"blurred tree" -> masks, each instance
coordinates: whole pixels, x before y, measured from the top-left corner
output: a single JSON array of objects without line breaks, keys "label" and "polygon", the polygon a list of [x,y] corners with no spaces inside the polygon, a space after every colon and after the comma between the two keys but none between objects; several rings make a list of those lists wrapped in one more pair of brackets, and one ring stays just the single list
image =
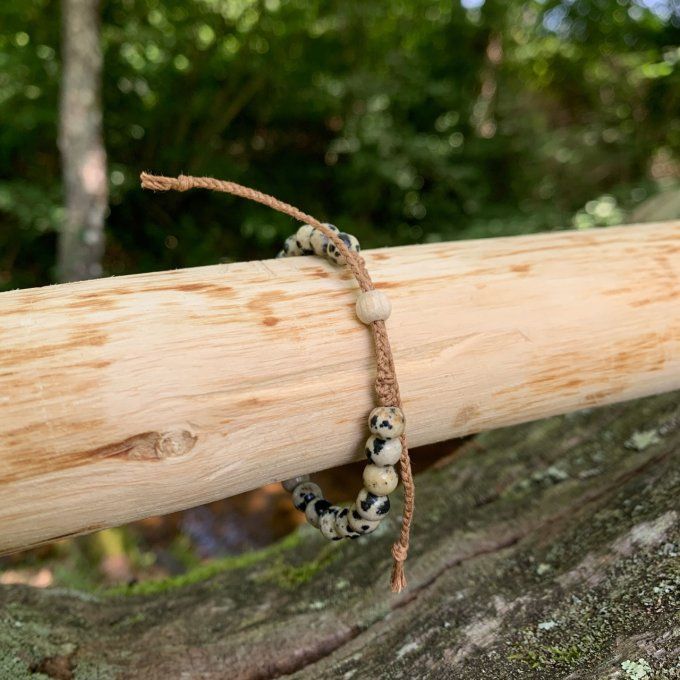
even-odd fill
[{"label": "blurred tree", "polygon": [[59,146],[62,158],[65,207],[65,216],[59,237],[59,277],[63,282],[97,277],[102,274],[101,258],[104,251],[104,222],[107,205],[106,155],[102,135],[102,114],[100,96],[102,68],[102,51],[99,27],[99,0],[62,0],[62,73],[59,121]]},{"label": "blurred tree", "polygon": [[[680,19],[671,0],[398,0],[388,3],[342,0],[111,0],[103,5],[102,41],[106,64],[102,91],[105,115],[104,133],[110,164],[110,201],[104,271],[116,274],[270,256],[293,227],[287,219],[258,206],[203,193],[155,196],[138,190],[139,170],[224,176],[266,190],[356,233],[365,247],[527,232],[608,223],[665,185],[677,181],[680,140]],[[55,0],[0,3],[0,119],[0,270],[0,287],[43,284],[49,281],[54,235],[61,221],[58,165],[54,147],[58,74]]]}]

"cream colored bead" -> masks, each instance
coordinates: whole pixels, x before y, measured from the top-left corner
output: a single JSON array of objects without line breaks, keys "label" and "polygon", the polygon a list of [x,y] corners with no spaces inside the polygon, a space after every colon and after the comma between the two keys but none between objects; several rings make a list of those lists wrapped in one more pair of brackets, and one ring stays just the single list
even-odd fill
[{"label": "cream colored bead", "polygon": [[364,468],[363,479],[365,489],[375,495],[382,496],[387,495],[396,489],[398,482],[398,476],[393,466],[378,466],[370,464]]},{"label": "cream colored bead", "polygon": [[315,498],[307,504],[305,511],[306,518],[310,525],[316,528],[319,528],[320,520],[323,515],[326,514],[331,507],[331,503],[323,498],[319,499]]},{"label": "cream colored bead", "polygon": [[350,528],[348,523],[349,519],[349,508],[345,508],[338,513],[335,522],[335,527],[338,535],[344,538],[355,538],[359,536],[359,534]]},{"label": "cream colored bead", "polygon": [[288,257],[300,255],[302,254],[297,244],[296,235],[292,235],[287,238],[284,243],[283,249],[284,257]]},{"label": "cream colored bead", "polygon": [[296,233],[296,243],[299,251],[304,255],[314,254],[314,251],[310,241],[311,237],[315,230],[313,226],[306,224],[301,226]]},{"label": "cream colored bead", "polygon": [[292,493],[294,491],[295,487],[302,483],[310,480],[310,475],[302,475],[290,479],[284,480],[282,483],[283,488],[287,491]]},{"label": "cream colored bead", "polygon": [[380,520],[372,521],[364,518],[357,513],[356,505],[353,504],[348,515],[348,527],[353,531],[360,534],[368,534],[375,530],[380,525]]},{"label": "cream colored bead", "polygon": [[402,447],[400,439],[385,439],[372,435],[366,442],[365,450],[366,456],[370,463],[379,466],[390,466],[395,464],[400,460],[402,452]]},{"label": "cream colored bead", "polygon": [[365,519],[372,521],[378,521],[388,514],[390,507],[390,501],[388,496],[377,496],[364,489],[359,492],[356,501],[355,506],[357,514]]},{"label": "cream colored bead", "polygon": [[339,540],[343,537],[338,534],[335,523],[336,522],[336,518],[341,509],[333,505],[320,519],[319,524],[319,529],[324,537],[330,540]]},{"label": "cream colored bead", "polygon": [[[310,245],[316,255],[323,257],[325,257],[329,239],[322,232],[315,228],[309,239]],[[333,225],[328,223],[323,223],[327,228],[337,233],[339,232],[338,228]]]},{"label": "cream colored bead", "polygon": [[305,481],[296,486],[292,493],[292,499],[294,504],[297,509],[304,512],[306,509],[308,503],[315,499],[320,499],[324,497],[321,489],[316,483]]},{"label": "cream colored bead", "polygon": [[386,294],[379,290],[373,290],[362,292],[358,297],[356,303],[356,312],[358,317],[363,323],[368,324],[377,320],[385,320],[390,317],[391,309],[391,304]]},{"label": "cream colored bead", "polygon": [[[333,242],[329,240],[326,250],[326,258],[337,265],[344,265],[346,262],[346,258],[341,253],[337,246]],[[358,240],[353,235],[341,232],[337,235],[345,244],[350,251],[356,252],[360,252],[360,245]]]},{"label": "cream colored bead", "polygon": [[370,413],[368,421],[370,431],[374,434],[384,439],[395,439],[399,437],[403,434],[405,425],[405,420],[403,412],[398,407],[387,407],[383,406],[374,408]]}]

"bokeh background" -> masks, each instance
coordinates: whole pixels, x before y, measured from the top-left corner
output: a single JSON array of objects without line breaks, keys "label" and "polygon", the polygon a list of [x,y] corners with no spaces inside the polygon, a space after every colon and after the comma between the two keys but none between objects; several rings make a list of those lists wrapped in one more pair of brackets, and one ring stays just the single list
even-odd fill
[{"label": "bokeh background", "polygon": [[[93,4],[100,19],[97,39],[103,58],[100,95],[108,193],[104,218],[105,248],[97,267],[107,276],[272,256],[294,227],[288,218],[224,195],[144,193],[137,184],[140,170],[225,177],[269,192],[357,235],[365,247],[506,235],[569,228],[599,228],[635,219],[680,217],[680,5],[674,0],[106,0]],[[0,5],[0,290],[57,282],[58,244],[65,220],[64,185],[58,139],[63,62],[63,5],[55,0],[24,0]],[[0,560],[0,581],[93,586],[180,573],[206,559],[259,547],[285,534],[297,521],[287,502],[274,486],[217,504]],[[358,474],[352,470],[332,474],[338,489],[351,488]],[[415,457],[423,465],[456,448],[450,445]]]}]

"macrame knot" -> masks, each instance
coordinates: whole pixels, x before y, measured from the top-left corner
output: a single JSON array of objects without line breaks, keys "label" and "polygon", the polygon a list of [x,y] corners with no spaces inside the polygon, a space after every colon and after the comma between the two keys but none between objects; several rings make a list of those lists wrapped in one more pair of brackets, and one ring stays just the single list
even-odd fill
[{"label": "macrame knot", "polygon": [[407,559],[408,553],[408,547],[406,547],[399,542],[395,542],[393,545],[391,550],[393,559],[399,562],[403,562]]},{"label": "macrame knot", "polygon": [[404,563],[407,557],[408,552],[408,548],[399,542],[395,542],[392,547],[393,566],[391,578],[391,590],[395,593],[399,593],[406,588],[407,582],[404,571]]},{"label": "macrame knot", "polygon": [[191,178],[187,176],[183,175],[179,175],[177,179],[177,190],[183,192],[189,190],[194,186]]}]

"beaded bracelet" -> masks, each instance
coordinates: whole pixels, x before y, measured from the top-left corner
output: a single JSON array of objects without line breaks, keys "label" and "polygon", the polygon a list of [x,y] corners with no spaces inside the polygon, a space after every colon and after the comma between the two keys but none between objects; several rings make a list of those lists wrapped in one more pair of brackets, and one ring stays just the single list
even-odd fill
[{"label": "beaded bracelet", "polygon": [[325,499],[319,486],[310,481],[308,474],[283,481],[284,488],[292,493],[295,507],[304,512],[310,524],[318,528],[326,539],[356,538],[374,531],[390,509],[389,494],[397,487],[398,479],[394,466],[399,460],[401,478],[404,490],[404,505],[400,536],[392,547],[393,566],[391,584],[393,592],[399,592],[407,585],[403,566],[407,557],[415,496],[407,444],[404,432],[405,422],[393,358],[385,325],[391,311],[389,299],[383,292],[375,289],[362,257],[358,240],[354,236],[339,231],[335,226],[321,222],[292,206],[266,194],[232,182],[205,177],[180,176],[173,178],[142,173],[140,177],[142,188],[164,191],[170,190],[183,191],[200,188],[228,193],[258,202],[294,218],[303,224],[294,235],[288,237],[277,257],[284,257],[313,254],[327,258],[336,265],[345,266],[352,272],[361,290],[356,302],[356,312],[359,319],[371,328],[373,334],[377,368],[375,388],[379,404],[369,414],[368,425],[371,433],[365,449],[369,463],[364,470],[363,478],[364,486],[353,505],[344,508],[333,505]]},{"label": "beaded bracelet", "polygon": [[[330,540],[352,539],[373,532],[390,510],[389,494],[398,486],[398,477],[393,466],[401,459],[402,449],[400,438],[404,431],[405,420],[401,408],[380,406],[371,411],[367,422],[371,435],[366,443],[365,452],[369,462],[363,473],[364,488],[360,491],[354,504],[344,508],[332,504],[324,498],[321,488],[310,480],[309,475],[302,475],[282,482],[284,489],[292,493],[293,501],[296,508],[304,513],[309,523],[320,530],[323,536]],[[277,257],[287,257],[312,254],[323,257],[338,265],[345,265],[345,258],[336,246],[321,231],[306,223],[293,235],[287,238]],[[390,316],[391,306],[386,295],[377,289],[360,293],[356,305],[357,316],[365,325],[377,320],[385,321]],[[333,225],[325,223],[325,227],[336,233],[350,251],[360,252],[359,242],[353,235],[341,232]]]}]

